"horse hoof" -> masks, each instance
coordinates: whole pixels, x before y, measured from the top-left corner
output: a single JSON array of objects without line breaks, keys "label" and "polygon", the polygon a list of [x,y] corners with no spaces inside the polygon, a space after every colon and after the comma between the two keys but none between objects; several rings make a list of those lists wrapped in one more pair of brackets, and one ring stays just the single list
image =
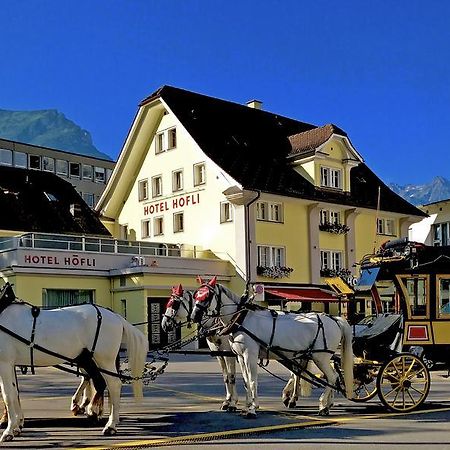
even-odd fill
[{"label": "horse hoof", "polygon": [[13,434],[5,434],[7,435],[3,435],[0,440],[2,442],[7,442],[12,441],[14,437]]},{"label": "horse hoof", "polygon": [[287,398],[282,399],[282,401],[285,406],[285,407],[289,407],[290,402],[290,398],[289,397],[285,397]]},{"label": "horse hoof", "polygon": [[221,407],[221,411],[228,411],[229,409],[229,404],[227,403],[223,403]]},{"label": "horse hoof", "polygon": [[13,434],[15,438],[16,437],[20,435],[22,430],[20,429],[22,428],[17,428],[13,430]]},{"label": "horse hoof", "polygon": [[293,402],[289,402],[288,406],[287,404],[288,408],[292,408],[291,409],[296,407],[296,401],[291,401]]},{"label": "horse hoof", "polygon": [[109,427],[103,430],[103,435],[106,436],[113,436],[117,434],[117,430],[113,428]]},{"label": "horse hoof", "polygon": [[329,416],[330,412],[328,407],[327,407],[325,408],[324,408],[320,410],[319,411],[318,415],[321,416]]},{"label": "horse hoof", "polygon": [[227,412],[235,412],[237,411],[237,407],[235,406],[228,406]]},{"label": "horse hoof", "polygon": [[99,416],[96,414],[91,414],[86,416],[88,422],[93,424],[97,424],[99,421]]},{"label": "horse hoof", "polygon": [[257,416],[256,413],[252,412],[247,412],[245,416],[246,419],[256,419]]}]

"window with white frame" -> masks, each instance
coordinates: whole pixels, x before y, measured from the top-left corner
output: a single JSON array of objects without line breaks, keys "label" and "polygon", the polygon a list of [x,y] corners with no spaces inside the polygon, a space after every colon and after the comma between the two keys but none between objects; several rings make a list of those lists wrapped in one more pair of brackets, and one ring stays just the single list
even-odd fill
[{"label": "window with white frame", "polygon": [[68,161],[64,160],[57,159],[56,162],[56,172],[59,176],[60,175],[68,176],[69,170],[69,165]]},{"label": "window with white frame", "polygon": [[205,165],[204,163],[199,163],[194,165],[194,186],[205,184],[206,180]]},{"label": "window with white frame", "polygon": [[16,167],[27,168],[28,166],[28,156],[26,153],[22,152],[15,151],[14,154],[14,166]]},{"label": "window with white frame", "polygon": [[155,139],[155,152],[156,154],[160,153],[176,148],[177,144],[177,138],[176,127],[163,131],[156,134]]},{"label": "window with white frame", "polygon": [[342,171],[339,169],[327,167],[321,167],[321,180],[320,184],[322,188],[323,187],[338,189],[342,189]]},{"label": "window with white frame", "polygon": [[177,144],[177,139],[176,128],[172,128],[167,131],[168,136],[168,150],[176,148]]},{"label": "window with white frame", "polygon": [[143,201],[148,199],[148,180],[146,179],[144,180],[140,180],[138,183],[138,199],[139,201]]},{"label": "window with white frame", "polygon": [[231,203],[227,201],[225,202],[221,202],[220,205],[220,222],[223,223],[228,222],[232,222],[233,220],[233,207]]},{"label": "window with white frame", "polygon": [[12,150],[4,149],[0,149],[0,163],[1,165],[12,166],[13,160],[13,154]]},{"label": "window with white frame", "polygon": [[267,267],[285,267],[285,248],[276,246],[268,246],[258,245],[258,266]]},{"label": "window with white frame", "polygon": [[395,235],[395,223],[393,219],[383,218],[378,218],[377,221],[377,234],[385,235],[389,235],[391,236]]},{"label": "window with white frame", "polygon": [[257,202],[256,208],[256,212],[257,220],[276,222],[283,223],[283,207],[282,203],[270,202]]},{"label": "window with white frame", "polygon": [[322,209],[320,212],[320,224],[340,224],[340,212],[331,210]]},{"label": "window with white frame", "polygon": [[178,212],[173,214],[173,231],[176,232],[180,232],[184,231],[184,213],[182,212]]},{"label": "window with white frame", "polygon": [[172,176],[172,189],[174,193],[183,189],[183,170],[179,170],[173,171]]},{"label": "window with white frame", "polygon": [[82,169],[82,175],[83,179],[93,180],[93,168],[91,165],[87,165],[83,164]]},{"label": "window with white frame", "polygon": [[94,170],[94,178],[95,182],[100,183],[105,183],[106,177],[106,172],[105,168],[101,167],[95,167]]},{"label": "window with white frame", "polygon": [[338,251],[328,250],[321,250],[320,254],[321,258],[321,270],[331,269],[332,270],[338,271],[342,269],[342,252]]},{"label": "window with white frame", "polygon": [[150,237],[151,229],[151,219],[145,219],[147,220],[142,220],[141,225],[141,235],[142,239]]},{"label": "window with white frame", "polygon": [[153,232],[154,236],[159,236],[164,234],[164,223],[163,218],[162,216],[158,216],[153,219]]},{"label": "window with white frame", "polygon": [[433,243],[434,246],[446,246],[450,245],[450,222],[443,222],[445,223],[436,224],[432,225],[432,229]]},{"label": "window with white frame", "polygon": [[152,177],[152,197],[155,197],[162,196],[162,176],[159,175],[159,176]]},{"label": "window with white frame", "polygon": [[29,155],[29,168],[32,169],[41,170],[41,156],[37,155]]}]

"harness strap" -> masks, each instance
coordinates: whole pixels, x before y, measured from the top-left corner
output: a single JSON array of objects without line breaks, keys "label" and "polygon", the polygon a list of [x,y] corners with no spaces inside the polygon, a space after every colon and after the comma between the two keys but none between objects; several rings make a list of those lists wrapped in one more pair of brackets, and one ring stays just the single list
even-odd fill
[{"label": "harness strap", "polygon": [[32,318],[33,316],[32,330],[30,340],[30,364],[31,374],[33,375],[35,374],[34,363],[34,345],[35,333],[37,317],[39,316],[40,312],[40,308],[36,306],[32,306],[31,310]]},{"label": "harness strap", "polygon": [[270,339],[268,344],[266,347],[266,363],[262,366],[267,367],[269,363],[269,356],[270,350],[272,346],[275,332],[276,324],[276,320],[278,316],[278,315],[275,310],[270,309],[270,312],[272,316],[272,329]]},{"label": "harness strap", "polygon": [[95,335],[91,351],[91,355],[93,355],[96,347],[99,335],[101,325],[102,321],[102,315],[100,310],[96,304],[92,304],[96,310],[97,312],[97,326]]}]

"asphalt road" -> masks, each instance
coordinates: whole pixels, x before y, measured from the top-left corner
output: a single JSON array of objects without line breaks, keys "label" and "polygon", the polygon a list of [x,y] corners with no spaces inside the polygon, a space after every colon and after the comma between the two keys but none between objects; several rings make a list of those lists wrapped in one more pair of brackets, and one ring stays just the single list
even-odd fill
[{"label": "asphalt road", "polygon": [[[107,438],[101,435],[102,426],[89,424],[85,417],[73,417],[69,411],[70,399],[79,381],[75,376],[49,368],[37,369],[37,375],[19,375],[22,404],[26,419],[23,433],[10,442],[0,444],[1,448],[22,448],[31,449],[52,448],[93,449],[116,448],[171,448],[196,449],[203,447],[259,449],[358,448],[408,448],[422,446],[450,449],[450,383],[439,373],[433,373],[433,382],[427,402],[420,410],[409,414],[388,414],[377,399],[363,404],[356,404],[337,395],[330,416],[325,418],[317,416],[319,389],[314,389],[312,398],[300,400],[297,408],[289,410],[282,405],[280,397],[284,382],[261,370],[259,388],[261,406],[257,419],[246,420],[237,413],[226,413],[219,410],[224,390],[219,367],[215,360],[207,356],[189,356],[173,355],[165,372],[145,389],[145,397],[141,406],[134,403],[129,386],[124,386],[122,398],[122,419],[116,436]],[[287,378],[287,371],[272,361],[268,367],[279,376]],[[244,400],[242,380],[239,374],[238,387],[240,398]]]}]

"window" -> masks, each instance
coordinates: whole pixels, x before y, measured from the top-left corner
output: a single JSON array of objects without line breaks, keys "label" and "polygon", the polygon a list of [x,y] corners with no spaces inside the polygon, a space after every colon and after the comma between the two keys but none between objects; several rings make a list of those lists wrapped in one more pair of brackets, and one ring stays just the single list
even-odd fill
[{"label": "window", "polygon": [[162,177],[160,176],[156,176],[152,178],[152,197],[155,197],[162,196]]},{"label": "window", "polygon": [[432,226],[433,246],[445,246],[450,245],[450,222],[445,223],[435,224]]},{"label": "window", "polygon": [[138,199],[139,201],[143,201],[148,199],[148,180],[142,180],[138,182]]},{"label": "window", "polygon": [[13,154],[11,150],[4,149],[0,149],[0,164],[3,165],[12,166],[12,158]]},{"label": "window", "polygon": [[55,168],[55,162],[54,158],[43,156],[42,159],[42,169],[45,171],[54,172]]},{"label": "window", "polygon": [[90,165],[84,165],[83,163],[82,169],[82,173],[83,179],[87,179],[92,180],[93,178],[93,167]]},{"label": "window", "polygon": [[147,220],[143,220],[141,223],[141,235],[143,239],[146,238],[150,237],[151,227],[151,220],[149,219]]},{"label": "window", "polygon": [[79,178],[80,176],[80,164],[78,163],[70,162],[69,166],[70,176]]},{"label": "window", "polygon": [[439,316],[446,315],[450,315],[450,278],[441,278],[438,280],[439,292]]},{"label": "window", "polygon": [[223,223],[228,222],[232,222],[233,220],[233,208],[230,202],[221,202],[220,205],[220,222]]},{"label": "window", "polygon": [[94,194],[92,193],[83,193],[82,196],[83,199],[90,208],[93,208],[94,206]]},{"label": "window", "polygon": [[99,167],[95,167],[94,172],[95,183],[96,182],[101,183],[105,183],[106,177],[105,168]]},{"label": "window", "polygon": [[341,178],[341,170],[327,167],[321,167],[321,184],[320,182],[321,187],[325,187],[337,189],[342,189]]},{"label": "window", "polygon": [[173,128],[168,130],[168,149],[171,149],[176,148],[177,143],[176,128]]},{"label": "window", "polygon": [[281,203],[267,202],[258,202],[256,207],[257,209],[256,216],[257,214],[257,220],[261,220],[275,222],[283,222],[283,206]]},{"label": "window", "polygon": [[182,212],[176,212],[178,213],[174,213],[173,218],[174,222],[173,224],[174,228],[174,232],[180,232],[184,231],[184,213]]},{"label": "window", "polygon": [[154,236],[164,235],[164,227],[163,218],[162,216],[160,217],[155,217],[154,220],[153,224]]},{"label": "window", "polygon": [[38,155],[29,155],[29,168],[32,169],[41,170],[41,157]]},{"label": "window", "polygon": [[159,133],[156,135],[155,144],[155,152],[156,154],[161,153],[165,151],[165,147],[164,143],[165,139],[164,138],[164,133]]},{"label": "window", "polygon": [[285,267],[285,249],[282,247],[268,246],[264,246],[258,245],[258,266],[267,267]]},{"label": "window", "polygon": [[324,225],[325,224],[340,224],[340,214],[338,211],[328,210],[321,210],[320,213],[320,224]]},{"label": "window", "polygon": [[410,278],[402,278],[402,281],[406,289],[412,316],[427,316],[426,300],[427,296],[427,279],[424,277],[412,277]]},{"label": "window", "polygon": [[391,235],[395,235],[394,219],[379,218],[377,220],[377,234],[388,235],[393,236]]},{"label": "window", "polygon": [[328,270],[338,271],[342,269],[342,253],[339,251],[325,250],[321,250],[320,254],[321,256],[321,270],[325,270],[330,269]]},{"label": "window", "polygon": [[86,303],[94,303],[94,290],[75,290],[67,289],[69,290],[57,289],[43,289],[43,299],[42,304],[45,309],[50,309]]},{"label": "window", "polygon": [[68,176],[68,161],[64,160],[57,159],[56,162],[56,172],[59,176],[60,175]]},{"label": "window", "polygon": [[205,165],[204,163],[194,164],[194,186],[205,184],[206,180]]},{"label": "window", "polygon": [[123,318],[127,319],[127,301],[126,299],[122,299],[120,300],[121,306],[121,314]]},{"label": "window", "polygon": [[179,191],[183,189],[183,171],[181,170],[177,170],[172,173],[172,188],[173,192]]},{"label": "window", "polygon": [[26,168],[29,166],[27,165],[28,159],[28,155],[26,154],[27,153],[15,151],[17,152],[14,152],[14,166],[17,167]]}]

